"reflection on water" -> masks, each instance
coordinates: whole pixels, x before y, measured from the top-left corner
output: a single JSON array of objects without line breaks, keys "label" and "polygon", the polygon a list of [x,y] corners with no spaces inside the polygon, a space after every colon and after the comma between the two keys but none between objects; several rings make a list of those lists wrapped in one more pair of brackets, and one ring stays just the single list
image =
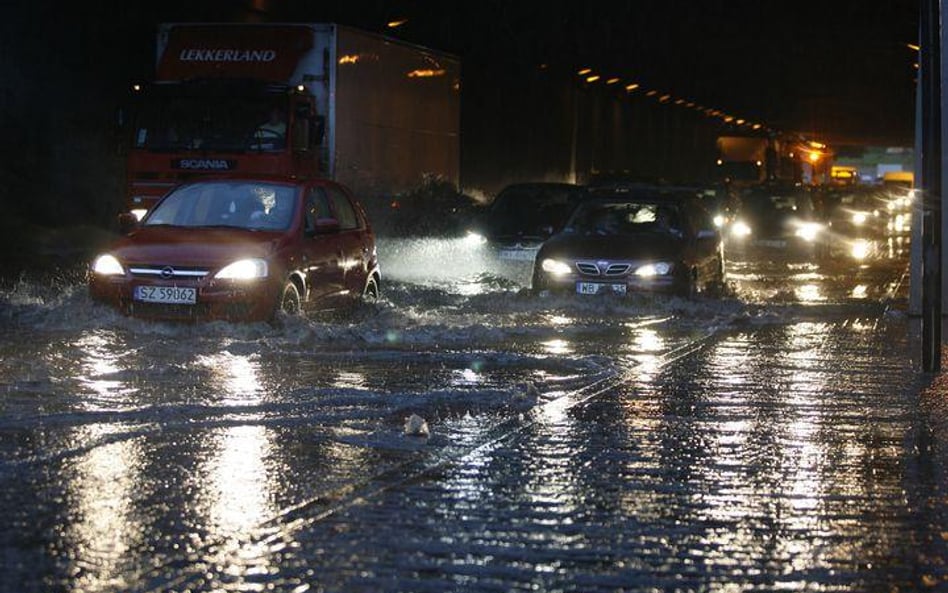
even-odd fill
[{"label": "reflection on water", "polygon": [[545,352],[552,355],[563,355],[572,353],[573,349],[568,341],[563,339],[552,339],[554,340],[549,340],[542,343]]},{"label": "reflection on water", "polygon": [[221,429],[215,437],[216,447],[205,467],[207,481],[198,497],[201,502],[199,509],[207,514],[206,527],[210,540],[219,543],[209,549],[211,555],[205,560],[219,572],[220,581],[214,587],[222,591],[242,591],[255,589],[260,585],[253,585],[252,581],[262,578],[276,569],[274,565],[276,551],[260,538],[262,524],[276,514],[272,489],[279,480],[268,470],[267,461],[272,454],[272,444],[267,429],[261,426],[246,425]]},{"label": "reflection on water", "polygon": [[645,327],[634,330],[632,334],[632,344],[633,352],[629,357],[633,363],[629,367],[639,380],[646,382],[650,380],[661,367],[661,356],[668,347],[666,340],[658,331]]},{"label": "reflection on water", "polygon": [[335,379],[332,384],[334,387],[342,389],[364,389],[368,384],[368,380],[364,373],[342,369],[337,371]]},{"label": "reflection on water", "polygon": [[225,352],[197,357],[197,363],[209,369],[211,373],[212,381],[208,386],[211,392],[216,393],[220,391],[227,396],[222,402],[236,405],[257,403],[263,391],[259,376],[259,363],[256,358],[246,355],[237,355]]},{"label": "reflection on water", "polygon": [[96,401],[108,402],[117,401],[136,391],[120,380],[111,377],[124,370],[120,363],[123,356],[121,340],[113,332],[91,331],[81,333],[74,346],[81,352],[81,374],[78,378],[84,386],[92,390],[98,397],[94,400],[85,401],[85,407],[91,410],[99,407]]},{"label": "reflection on water", "polygon": [[[139,493],[142,452],[137,441],[124,440],[104,445],[94,446],[75,462],[75,477],[68,484],[73,509],[68,513],[74,520],[66,525],[64,543],[66,556],[75,562],[74,571],[77,576],[75,590],[89,593],[122,590],[128,577],[128,556],[139,552],[143,543],[144,532],[135,504]],[[100,426],[75,430],[74,441],[80,444],[93,443],[114,432],[110,427]]]}]

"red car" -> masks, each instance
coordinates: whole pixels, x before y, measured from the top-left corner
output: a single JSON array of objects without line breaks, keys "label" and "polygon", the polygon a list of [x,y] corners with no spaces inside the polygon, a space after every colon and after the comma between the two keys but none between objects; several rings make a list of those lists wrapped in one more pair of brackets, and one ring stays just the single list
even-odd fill
[{"label": "red car", "polygon": [[338,309],[379,295],[380,274],[374,234],[361,205],[344,186],[325,180],[226,179],[204,179],[182,185],[168,193],[131,231],[91,263],[89,286],[93,299],[109,303],[130,315],[160,319],[221,319],[245,321],[269,320],[279,313],[297,314],[305,311]]}]

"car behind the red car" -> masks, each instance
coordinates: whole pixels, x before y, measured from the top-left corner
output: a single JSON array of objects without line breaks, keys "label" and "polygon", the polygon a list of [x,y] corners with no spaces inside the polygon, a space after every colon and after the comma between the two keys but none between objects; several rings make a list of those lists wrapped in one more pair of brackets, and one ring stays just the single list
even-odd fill
[{"label": "car behind the red car", "polygon": [[121,238],[91,263],[89,287],[92,298],[112,304],[127,314],[149,318],[190,320],[219,319],[246,321],[269,320],[278,314],[342,308],[365,298],[378,297],[380,275],[374,234],[361,206],[346,188],[327,180],[209,179],[181,185],[162,199],[129,234]]}]

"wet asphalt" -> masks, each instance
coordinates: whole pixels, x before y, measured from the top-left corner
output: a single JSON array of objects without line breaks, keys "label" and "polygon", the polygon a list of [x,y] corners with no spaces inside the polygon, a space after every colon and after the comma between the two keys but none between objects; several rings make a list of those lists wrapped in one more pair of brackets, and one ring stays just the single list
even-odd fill
[{"label": "wet asphalt", "polygon": [[[905,261],[889,259],[848,272],[838,266],[737,262],[738,297],[695,303],[538,302],[528,295],[500,291],[467,298],[416,285],[395,286],[388,305],[350,323],[301,323],[282,328],[164,327],[123,319],[88,303],[81,290],[66,290],[55,300],[39,287],[25,286],[3,296],[0,380],[0,591],[330,591],[334,592],[511,591],[948,591],[948,383],[918,371],[916,323],[900,309]],[[413,413],[426,420],[428,434],[409,434],[404,421]]]}]

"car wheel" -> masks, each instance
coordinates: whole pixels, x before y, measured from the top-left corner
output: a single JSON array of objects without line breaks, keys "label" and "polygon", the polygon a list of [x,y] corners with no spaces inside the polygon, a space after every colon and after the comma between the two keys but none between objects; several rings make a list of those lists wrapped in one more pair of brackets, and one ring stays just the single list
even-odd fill
[{"label": "car wheel", "polygon": [[276,312],[292,316],[299,315],[302,309],[301,304],[301,298],[299,290],[295,283],[291,281],[287,281],[283,288]]},{"label": "car wheel", "polygon": [[373,302],[378,300],[380,296],[380,291],[377,279],[373,275],[368,281],[364,289],[362,297],[365,302]]}]

